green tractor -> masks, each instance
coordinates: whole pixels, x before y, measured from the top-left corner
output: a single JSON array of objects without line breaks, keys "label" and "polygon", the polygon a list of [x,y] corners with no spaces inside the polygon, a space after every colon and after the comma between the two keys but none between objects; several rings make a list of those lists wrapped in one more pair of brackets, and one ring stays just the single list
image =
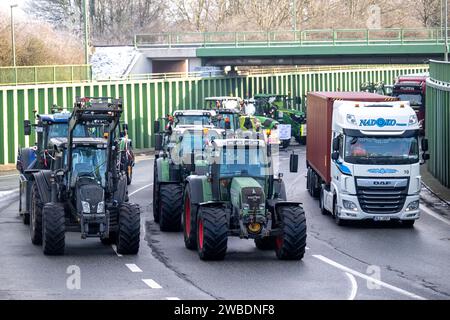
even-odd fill
[{"label": "green tractor", "polygon": [[301,98],[297,97],[291,98],[287,95],[267,94],[258,94],[253,97],[252,102],[254,103],[255,113],[254,115],[258,117],[263,117],[262,121],[268,118],[273,119],[279,122],[278,128],[282,147],[286,148],[290,145],[291,137],[294,137],[297,142],[301,144],[306,144],[306,115],[302,108]]},{"label": "green tractor", "polygon": [[154,125],[155,131],[155,149],[157,153],[155,157],[154,168],[153,201],[153,211],[154,221],[159,224],[161,231],[181,231],[181,219],[183,202],[184,182],[186,177],[195,172],[200,173],[203,167],[205,167],[203,152],[206,145],[212,139],[222,138],[225,133],[225,130],[214,128],[211,126],[194,125],[166,126],[165,131],[161,132],[159,123],[157,120]]},{"label": "green tractor", "polygon": [[[184,242],[187,249],[197,250],[201,260],[223,260],[226,254],[229,235],[243,239],[254,239],[256,247],[262,250],[275,250],[278,259],[299,260],[304,257],[306,242],[306,219],[301,203],[287,201],[285,188],[281,173],[274,177],[273,160],[268,147],[263,140],[249,139],[223,139],[211,141],[205,151],[207,170],[201,174],[192,174],[186,178],[183,200],[183,222]],[[290,161],[290,172],[298,172],[298,155],[292,154]]]}]

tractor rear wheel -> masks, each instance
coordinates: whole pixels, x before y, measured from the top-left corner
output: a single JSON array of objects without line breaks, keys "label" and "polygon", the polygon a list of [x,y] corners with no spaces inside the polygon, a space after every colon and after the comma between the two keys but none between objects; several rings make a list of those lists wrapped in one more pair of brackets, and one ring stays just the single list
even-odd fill
[{"label": "tractor rear wheel", "polygon": [[31,242],[35,245],[42,245],[42,209],[43,205],[36,183],[37,182],[33,182],[31,193],[30,216],[30,232]]},{"label": "tractor rear wheel", "polygon": [[193,250],[197,248],[197,231],[196,224],[197,218],[198,205],[192,204],[191,197],[191,193],[190,186],[188,185],[185,192],[184,197],[184,204],[182,220],[185,246],[188,249]]},{"label": "tractor rear wheel", "polygon": [[271,250],[275,249],[275,246],[276,238],[272,236],[268,236],[270,237],[258,238],[254,240],[256,247],[260,250]]},{"label": "tractor rear wheel", "polygon": [[160,214],[159,218],[160,230],[163,231],[176,232],[181,230],[181,217],[183,209],[183,189],[181,185],[177,184],[164,184],[160,186],[160,200],[159,204]]},{"label": "tractor rear wheel", "polygon": [[65,213],[64,208],[62,205],[55,203],[48,203],[44,205],[42,212],[43,223],[42,228],[43,228],[42,237],[43,250],[44,254],[49,255],[63,255],[65,248]]},{"label": "tractor rear wheel", "polygon": [[228,224],[226,211],[222,208],[210,207],[200,207],[197,219],[197,248],[200,259],[205,260],[223,260],[226,254],[227,249],[228,231]]},{"label": "tractor rear wheel", "polygon": [[306,244],[306,218],[303,209],[299,206],[285,206],[280,208],[279,215],[281,223],[280,227],[282,232],[281,235],[277,236],[275,243],[275,249],[277,257],[282,260],[301,260],[304,256]]},{"label": "tractor rear wheel", "polygon": [[137,254],[139,249],[140,235],[140,209],[138,205],[129,203],[123,203],[119,209],[119,228],[117,238],[117,252],[120,254]]},{"label": "tractor rear wheel", "polygon": [[155,223],[159,223],[159,200],[158,196],[159,192],[159,184],[157,172],[157,168],[156,161],[154,163],[154,173],[153,192],[153,215]]}]

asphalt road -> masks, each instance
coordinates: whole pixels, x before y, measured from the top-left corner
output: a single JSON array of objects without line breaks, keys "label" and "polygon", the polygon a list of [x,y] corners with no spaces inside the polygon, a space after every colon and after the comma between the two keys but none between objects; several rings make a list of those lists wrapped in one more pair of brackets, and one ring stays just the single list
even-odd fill
[{"label": "asphalt road", "polygon": [[[302,262],[278,261],[274,252],[257,251],[252,240],[229,239],[228,252],[225,261],[207,262],[200,261],[196,252],[185,249],[181,233],[162,233],[152,219],[152,186],[153,158],[142,158],[135,167],[133,184],[129,187],[130,201],[140,204],[142,213],[141,248],[138,256],[119,256],[112,246],[102,245],[98,239],[81,240],[78,233],[66,234],[66,255],[59,257],[44,257],[41,247],[31,245],[28,228],[18,217],[17,175],[0,175],[0,244],[2,248],[0,258],[0,299],[273,299],[450,299],[450,218],[450,209],[442,204],[430,194],[424,191],[426,202],[422,206],[422,216],[412,230],[388,224],[354,224],[344,227],[337,226],[331,217],[320,214],[317,201],[312,199],[305,189],[305,167],[301,165],[298,174],[288,174],[289,152],[282,152],[280,159],[289,200],[304,202],[308,226],[307,252]],[[304,163],[305,148],[297,148],[300,158],[300,164]]]}]

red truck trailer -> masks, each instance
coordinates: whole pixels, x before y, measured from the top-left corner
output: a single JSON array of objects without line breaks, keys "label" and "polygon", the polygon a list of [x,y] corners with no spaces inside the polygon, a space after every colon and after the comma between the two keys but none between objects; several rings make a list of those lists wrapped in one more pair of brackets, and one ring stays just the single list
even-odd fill
[{"label": "red truck trailer", "polygon": [[308,180],[314,182],[308,184],[308,189],[313,197],[318,197],[320,183],[329,184],[331,180],[330,173],[330,155],[331,145],[333,105],[335,101],[381,102],[390,101],[398,101],[398,98],[380,95],[379,94],[364,92],[309,92],[307,99],[307,128],[308,132],[306,150],[306,159],[308,168],[312,168],[312,170],[308,170]]}]

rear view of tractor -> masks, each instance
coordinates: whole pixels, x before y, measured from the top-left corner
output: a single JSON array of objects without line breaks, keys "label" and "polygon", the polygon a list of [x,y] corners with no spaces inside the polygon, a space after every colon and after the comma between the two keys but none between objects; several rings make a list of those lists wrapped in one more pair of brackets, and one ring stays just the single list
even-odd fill
[{"label": "rear view of tractor", "polygon": [[[36,187],[32,192],[31,217],[31,236],[33,244],[42,244],[44,253],[48,255],[61,255],[65,251],[65,231],[80,232],[83,239],[93,237],[100,238],[103,243],[115,243],[120,254],[136,254],[139,248],[140,232],[140,210],[138,205],[128,203],[126,175],[118,169],[119,157],[119,147],[116,132],[122,112],[122,101],[110,98],[77,98],[68,126],[68,134],[66,138],[55,138],[50,140],[52,161],[50,170],[42,170],[33,174]],[[90,136],[78,137],[74,135],[78,127],[87,127],[91,126],[102,127],[103,137],[94,137]]]},{"label": "rear view of tractor", "polygon": [[[270,152],[264,141],[252,139],[223,139],[213,141],[206,149],[205,153],[207,166],[207,170],[201,174],[195,174],[188,176],[183,198],[183,225],[185,246],[189,249],[197,249],[200,259],[207,260],[219,260],[224,259],[227,249],[228,236],[232,236],[244,239],[254,239],[256,247],[263,250],[275,250],[278,259],[298,260],[302,259],[305,251],[306,241],[306,219],[301,203],[287,202],[282,173],[274,178],[272,158]],[[291,157],[291,172],[297,172],[298,158],[294,153]]]}]

